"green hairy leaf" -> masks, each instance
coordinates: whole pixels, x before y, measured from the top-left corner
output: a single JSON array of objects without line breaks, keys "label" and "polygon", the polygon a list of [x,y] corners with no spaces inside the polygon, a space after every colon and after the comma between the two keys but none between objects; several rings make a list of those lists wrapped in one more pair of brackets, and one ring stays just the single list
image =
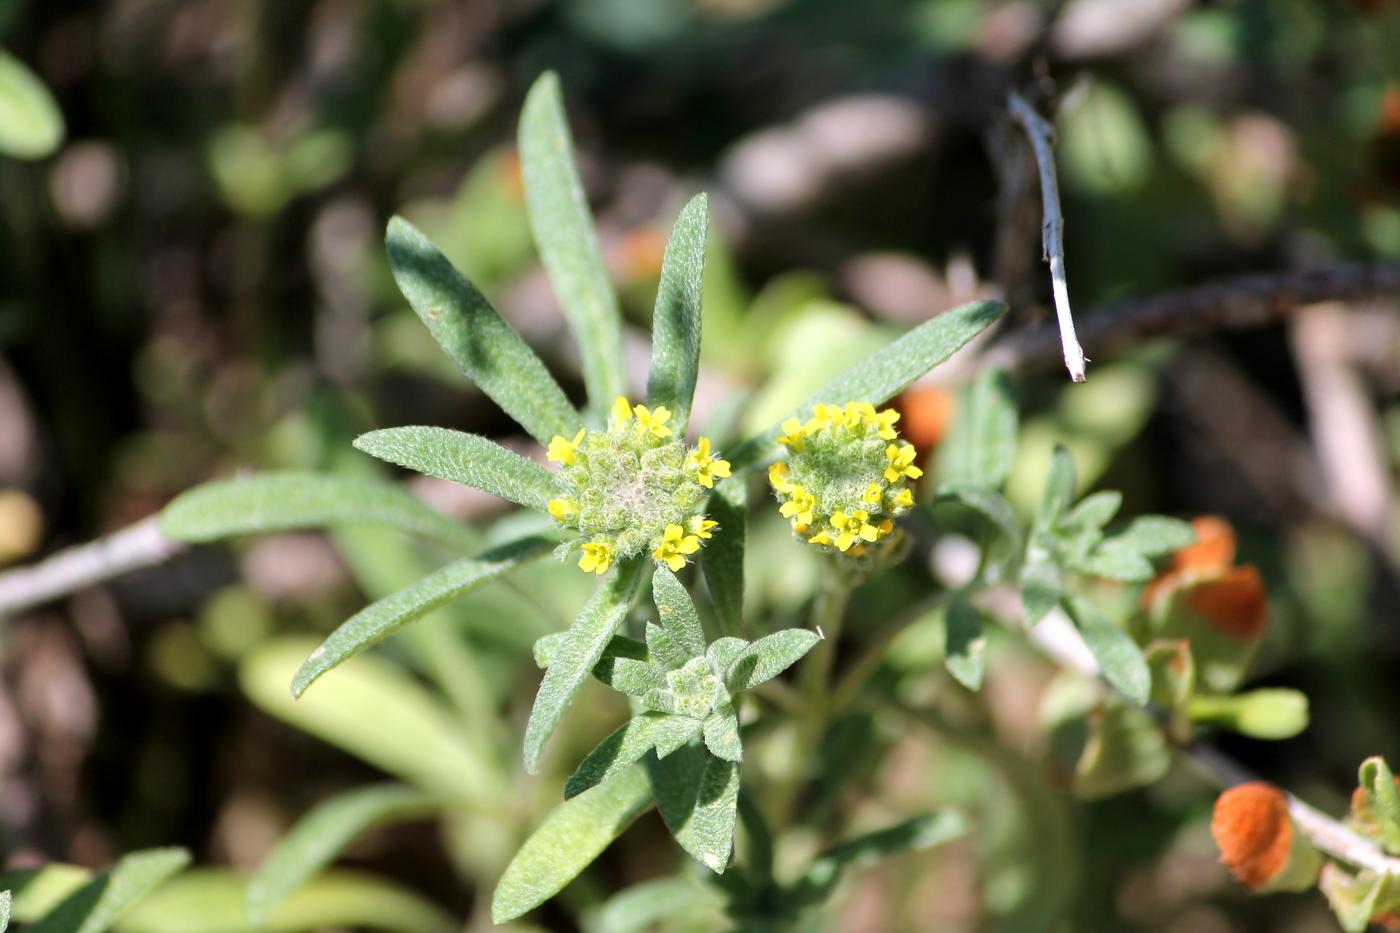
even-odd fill
[{"label": "green hairy leaf", "polygon": [[[654,747],[673,750],[695,736],[702,729],[699,721],[665,713],[648,712],[630,719],[606,738],[582,761],[566,783],[564,797],[570,799],[586,791],[633,764]],[[664,757],[664,753],[658,749],[658,754]]]},{"label": "green hairy leaf", "polygon": [[983,679],[985,639],[981,614],[960,594],[953,599],[948,608],[945,619],[945,665],[950,674],[962,685],[973,691],[979,690]]},{"label": "green hairy leaf", "polygon": [[532,774],[536,772],[544,745],[585,678],[599,661],[606,647],[624,620],[643,576],[644,567],[650,562],[639,556],[613,570],[586,605],[558,650],[542,681],[530,714],[524,742],[525,769]]},{"label": "green hairy leaf", "polygon": [[768,635],[749,645],[732,663],[726,673],[726,686],[733,692],[751,689],[779,674],[805,655],[822,638],[815,632],[804,629],[787,629]]},{"label": "green hairy leaf", "polygon": [[816,403],[842,405],[850,401],[867,401],[878,405],[890,399],[950,356],[997,319],[1005,310],[1005,305],[992,301],[976,301],[953,308],[920,325],[874,353],[827,384],[798,409],[782,419],[765,433],[746,441],[730,452],[728,459],[736,473],[753,466],[768,456],[781,431],[780,423],[788,417],[807,418]]},{"label": "green hairy leaf", "polygon": [[497,885],[492,898],[492,920],[499,924],[519,917],[551,898],[585,868],[645,810],[653,796],[645,770],[639,766],[633,766],[554,808],[516,854]]},{"label": "green hairy leaf", "polygon": [[[648,658],[648,652],[645,643],[620,635],[614,637],[609,643],[593,672],[606,683],[608,674],[599,670],[605,668],[610,674],[612,661],[619,659],[646,662]],[[568,630],[543,636],[536,641],[533,647],[533,653],[536,664],[541,669],[547,669],[569,636]]]},{"label": "green hairy leaf", "polygon": [[582,420],[539,358],[475,288],[418,229],[397,216],[390,221],[385,242],[397,286],[445,352],[477,386],[540,443],[546,445],[555,434],[572,436]]},{"label": "green hairy leaf", "polygon": [[40,159],[54,152],[62,141],[65,131],[63,116],[49,90],[31,70],[12,55],[0,48],[0,155],[23,159]]},{"label": "green hairy leaf", "polygon": [[12,904],[12,893],[8,890],[0,891],[0,933],[5,933],[8,927],[10,920]]},{"label": "green hairy leaf", "polygon": [[652,322],[652,357],[648,381],[648,401],[653,406],[661,405],[671,409],[677,437],[685,436],[696,384],[700,358],[702,289],[708,222],[708,203],[704,193],[694,197],[680,213],[667,244]]},{"label": "green hairy leaf", "polygon": [[694,656],[680,643],[676,636],[666,629],[648,622],[645,631],[646,642],[649,656],[656,665],[665,670],[675,670],[681,668]]},{"label": "green hairy leaf", "polygon": [[653,577],[653,597],[662,627],[667,630],[686,653],[687,658],[703,655],[706,647],[704,635],[695,607],[689,595],[674,574],[667,567],[658,566]]},{"label": "green hairy leaf", "polygon": [[27,928],[32,933],[102,933],[110,928],[115,920],[132,905],[185,868],[190,862],[190,852],[177,848],[163,848],[135,852],[120,859],[107,871],[101,873],[69,895],[53,909]]},{"label": "green hairy leaf", "polygon": [[718,483],[709,501],[708,515],[720,524],[713,531],[713,536],[701,553],[701,563],[713,605],[723,632],[732,633],[741,631],[743,614],[744,570],[748,488],[744,477],[740,475]]},{"label": "green hairy leaf", "polygon": [[432,796],[404,785],[390,784],[364,787],[334,797],[319,804],[299,820],[262,863],[248,883],[246,898],[248,915],[255,925],[263,924],[277,905],[304,882],[331,862],[352,841],[373,827],[389,822],[421,817],[432,813],[439,805]]},{"label": "green hairy leaf", "polygon": [[1142,652],[1126,631],[1103,616],[1098,610],[1082,599],[1072,598],[1067,603],[1070,613],[1086,643],[1099,665],[1104,678],[1134,704],[1141,706],[1147,703],[1150,690],[1150,672]]},{"label": "green hairy leaf", "polygon": [[1126,582],[1143,582],[1152,578],[1154,571],[1151,563],[1137,552],[1122,546],[1110,539],[1104,542],[1085,558],[1074,562],[1076,568],[1095,575]]},{"label": "green hairy leaf", "polygon": [[404,625],[419,618],[471,589],[490,581],[528,560],[548,553],[554,543],[548,538],[535,536],[502,545],[476,556],[457,561],[364,608],[338,627],[311,655],[297,671],[291,683],[292,696],[299,697],[322,675],[380,641]]},{"label": "green hairy leaf", "polygon": [[460,524],[439,513],[396,486],[384,482],[303,472],[272,472],[205,483],[183,493],[164,507],[159,516],[159,529],[166,537],[189,543],[202,543],[238,535],[323,527],[342,524],[373,523],[389,525],[410,533],[431,537],[459,547],[470,546],[475,537]]},{"label": "green hairy leaf", "polygon": [[438,796],[484,809],[497,805],[509,794],[503,777],[499,774],[496,752],[483,737],[462,729],[460,721],[445,703],[396,665],[371,655],[363,655],[299,699],[293,699],[286,686],[314,645],[304,638],[282,638],[267,643],[241,660],[238,673],[243,692],[265,712],[356,756],[381,770]]},{"label": "green hairy leaf", "polygon": [[742,751],[737,714],[732,702],[726,701],[717,706],[703,724],[703,735],[705,744],[709,751],[718,758],[735,762],[742,761]]},{"label": "green hairy leaf", "polygon": [[1125,530],[1107,539],[1117,545],[1147,556],[1155,556],[1174,552],[1188,546],[1194,542],[1195,534],[1189,522],[1156,515],[1149,515],[1134,519]]},{"label": "green hairy leaf", "polygon": [[1400,843],[1400,791],[1397,787],[1394,777],[1386,761],[1377,755],[1365,760],[1359,770],[1359,784],[1364,789],[1373,812],[1381,819],[1390,823],[1391,835],[1396,843]]},{"label": "green hairy leaf", "polygon": [[844,871],[852,867],[865,867],[895,854],[932,848],[967,835],[972,827],[959,811],[943,810],[915,817],[885,829],[858,836],[836,846],[814,860],[796,886],[796,900],[809,903],[824,899]]},{"label": "green hairy leaf", "polygon": [[429,475],[476,488],[530,508],[545,510],[555,490],[555,477],[547,468],[480,436],[437,427],[405,426],[372,431],[359,436],[354,441],[356,448],[380,459]]},{"label": "green hairy leaf", "polygon": [[987,367],[980,372],[975,380],[960,392],[955,415],[948,437],[939,446],[935,462],[936,474],[941,481],[972,484],[996,490],[1006,482],[1013,462],[1019,419],[1009,380],[1005,372],[994,367]]},{"label": "green hairy leaf", "polygon": [[732,848],[739,786],[739,766],[733,762],[714,757],[703,746],[689,746],[662,760],[649,759],[645,762],[660,813],[672,835],[687,853],[713,871],[722,874],[727,866]]},{"label": "green hairy leaf", "polygon": [[590,403],[595,413],[604,412],[615,396],[627,394],[621,364],[621,319],[615,294],[606,272],[587,202],[574,162],[573,145],[565,115],[558,77],[549,71],[539,77],[528,93],[521,114],[518,140],[529,220],[539,254],[567,320],[577,339]]},{"label": "green hairy leaf", "polygon": [[[304,933],[311,930],[371,929],[395,933],[453,933],[461,928],[460,922],[435,905],[402,886],[363,872],[336,869],[311,878],[279,903],[258,929],[258,933]],[[251,928],[245,912],[247,882],[232,870],[211,868],[190,871],[168,883],[133,907],[116,925],[116,933],[249,933]]]}]

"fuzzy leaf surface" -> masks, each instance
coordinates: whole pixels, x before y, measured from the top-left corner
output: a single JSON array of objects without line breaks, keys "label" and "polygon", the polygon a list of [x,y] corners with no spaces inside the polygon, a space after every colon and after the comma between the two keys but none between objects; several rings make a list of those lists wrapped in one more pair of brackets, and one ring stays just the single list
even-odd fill
[{"label": "fuzzy leaf surface", "polygon": [[359,436],[353,441],[356,448],[382,460],[426,474],[482,490],[527,507],[544,510],[555,491],[555,476],[550,470],[483,437],[438,427],[420,426],[404,426],[373,431]]},{"label": "fuzzy leaf surface", "polygon": [[701,745],[685,747],[663,760],[649,759],[645,761],[660,813],[672,835],[687,853],[713,871],[722,874],[727,866],[732,848],[739,787],[739,768],[736,763],[715,757]]},{"label": "fuzzy leaf surface", "polygon": [[676,221],[666,248],[652,322],[652,357],[648,379],[648,400],[652,406],[663,405],[671,410],[677,437],[685,437],[697,379],[700,357],[703,280],[708,224],[708,204],[705,194],[698,194],[684,207]]},{"label": "fuzzy leaf surface", "polygon": [[766,636],[750,644],[732,663],[726,673],[726,686],[733,692],[751,689],[779,674],[804,656],[821,638],[817,633],[806,629],[786,629]]}]

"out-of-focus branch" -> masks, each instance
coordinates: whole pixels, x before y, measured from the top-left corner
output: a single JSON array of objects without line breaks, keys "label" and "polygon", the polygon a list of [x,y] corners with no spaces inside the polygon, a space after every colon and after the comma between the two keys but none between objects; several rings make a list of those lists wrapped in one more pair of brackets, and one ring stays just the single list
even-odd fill
[{"label": "out-of-focus branch", "polygon": [[[1400,874],[1400,858],[1391,857],[1370,841],[1285,790],[1290,815],[1297,826],[1319,850],[1347,864],[1381,873]],[[1030,629],[1030,639],[1045,655],[1061,666],[1089,676],[1101,677],[1101,671],[1078,631],[1065,617],[1053,614]],[[1218,783],[1227,787],[1257,779],[1245,768],[1209,744],[1197,741],[1184,749],[1185,753]]]},{"label": "out-of-focus branch", "polygon": [[[1302,306],[1330,300],[1353,302],[1400,295],[1400,261],[1347,264],[1308,270],[1229,277],[1191,288],[1145,298],[1122,300],[1096,309],[1083,317],[1081,331],[1084,344],[1097,355],[1110,353],[1145,339],[1168,336],[1185,336],[1216,330],[1256,327],[1285,318]],[[991,346],[982,361],[1020,371],[1050,364],[1055,359],[1056,335],[1050,327],[1042,327],[1009,335]]]},{"label": "out-of-focus branch", "polygon": [[1063,224],[1053,152],[1054,128],[1019,94],[1012,92],[1008,99],[1008,107],[1012,118],[1023,130],[1034,152],[1041,186],[1043,218],[1042,239],[1044,256],[1050,267],[1053,297],[1057,316],[1063,360],[1073,382],[1085,381],[1085,356],[1076,334],[1068,296],[1063,243]]},{"label": "out-of-focus branch", "polygon": [[0,574],[0,617],[6,617],[76,591],[141,568],[163,562],[186,548],[185,544],[167,539],[159,530],[156,516],[151,516],[112,534],[57,553],[35,565],[16,569]]}]

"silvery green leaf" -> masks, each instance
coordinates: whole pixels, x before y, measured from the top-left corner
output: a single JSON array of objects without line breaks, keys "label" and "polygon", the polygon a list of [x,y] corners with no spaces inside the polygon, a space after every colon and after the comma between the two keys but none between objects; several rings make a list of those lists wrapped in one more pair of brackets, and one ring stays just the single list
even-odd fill
[{"label": "silvery green leaf", "polygon": [[1111,621],[1085,600],[1073,597],[1067,604],[1069,611],[1087,646],[1095,658],[1105,679],[1135,705],[1142,706],[1147,703],[1150,691],[1150,672],[1142,651],[1124,629]]},{"label": "silvery green leaf", "polygon": [[[617,691],[630,696],[643,697],[652,691],[666,689],[666,679],[663,671],[651,663],[623,658],[613,658],[607,677],[598,677]],[[595,675],[599,673],[605,662],[601,660],[595,668]]]},{"label": "silvery green leaf", "polygon": [[714,608],[724,632],[739,632],[742,627],[747,496],[745,476],[738,475],[718,483],[708,505],[708,515],[719,523],[701,551],[701,563]]},{"label": "silvery green leaf", "polygon": [[671,410],[677,436],[685,436],[698,373],[701,336],[701,312],[708,215],[706,195],[698,194],[686,205],[676,221],[666,248],[652,322],[652,357],[648,382],[648,400],[653,406],[662,405]]},{"label": "silvery green leaf", "polygon": [[645,636],[649,655],[659,667],[665,670],[674,670],[683,666],[692,656],[680,643],[675,635],[670,631],[654,624],[646,623]]},{"label": "silvery green leaf", "polygon": [[601,783],[634,763],[661,741],[671,750],[686,742],[700,730],[700,723],[664,713],[647,712],[630,719],[607,737],[586,756],[566,782],[564,793],[565,799],[574,797]]},{"label": "silvery green leaf", "polygon": [[1108,539],[1119,546],[1147,556],[1154,556],[1174,552],[1190,545],[1195,539],[1195,533],[1189,522],[1163,516],[1149,515],[1134,519],[1126,529]]},{"label": "silvery green leaf", "polygon": [[372,431],[357,437],[354,442],[356,448],[380,459],[426,474],[482,490],[530,508],[545,510],[549,501],[555,494],[555,476],[550,470],[483,437],[438,427],[404,426]]},{"label": "silvery green leaf", "polygon": [[786,629],[766,636],[751,644],[730,664],[725,676],[726,687],[733,693],[753,688],[779,674],[805,655],[822,638],[815,632],[804,629]]},{"label": "silvery green leaf", "polygon": [[625,618],[643,576],[644,567],[651,563],[641,556],[625,562],[610,572],[569,631],[569,636],[560,647],[545,675],[535,699],[527,725],[524,746],[524,758],[527,772],[536,773],[543,747],[585,678],[592,670]]},{"label": "silvery green leaf", "polygon": [[706,651],[706,655],[716,676],[722,678],[726,675],[733,663],[744,651],[749,643],[742,639],[728,636],[718,639],[710,644]]},{"label": "silvery green leaf", "polygon": [[705,744],[709,751],[718,758],[735,762],[742,761],[742,748],[737,715],[732,702],[726,701],[717,706],[703,724],[703,733]]},{"label": "silvery green leaf", "polygon": [[582,420],[542,362],[478,291],[419,230],[397,216],[389,222],[386,240],[387,252],[398,287],[438,343],[476,385],[541,444],[547,444],[554,435],[573,436]]},{"label": "silvery green leaf", "polygon": [[674,574],[667,567],[658,566],[653,577],[653,599],[658,611],[659,621],[685,653],[687,658],[703,655],[706,647],[703,631],[694,605],[689,595]]},{"label": "silvery green leaf", "polygon": [[271,472],[204,483],[181,494],[161,509],[159,529],[168,538],[194,544],[239,535],[364,523],[384,524],[460,547],[471,547],[475,536],[459,523],[442,515],[397,486],[385,482],[305,472]]},{"label": "silvery green leaf", "polygon": [[475,556],[457,561],[366,607],[340,625],[312,654],[296,673],[291,686],[293,696],[299,697],[321,676],[389,635],[402,626],[421,617],[467,591],[495,578],[525,561],[546,554],[553,543],[547,538],[535,536],[502,545]]},{"label": "silvery green leaf", "polygon": [[1122,545],[1113,538],[1103,542],[1085,558],[1073,561],[1073,565],[1078,569],[1090,574],[1127,582],[1143,582],[1152,578],[1154,571],[1152,564],[1138,552]]},{"label": "silvery green leaf", "polygon": [[606,273],[587,200],[574,163],[573,145],[565,115],[558,76],[548,71],[537,79],[526,96],[520,119],[518,141],[529,220],[539,254],[567,320],[577,341],[590,403],[595,413],[603,413],[615,397],[626,393],[622,364],[621,319],[614,291]]},{"label": "silvery green leaf", "polygon": [[850,401],[866,401],[878,405],[893,397],[950,356],[997,319],[1005,310],[1005,305],[992,301],[976,301],[945,311],[888,344],[828,383],[803,405],[762,434],[750,439],[731,451],[728,457],[736,473],[749,468],[768,457],[781,431],[780,423],[788,417],[807,418],[816,403],[842,405]]},{"label": "silvery green leaf", "polygon": [[614,775],[600,784],[556,806],[517,852],[498,883],[492,897],[492,919],[497,925],[520,917],[555,895],[581,872],[647,808],[653,798],[646,770],[634,765]]},{"label": "silvery green leaf", "polygon": [[733,762],[712,756],[703,745],[691,745],[661,760],[646,759],[645,762],[660,813],[672,835],[687,853],[716,873],[723,873],[729,861],[737,815],[737,801],[739,786],[739,766]]}]

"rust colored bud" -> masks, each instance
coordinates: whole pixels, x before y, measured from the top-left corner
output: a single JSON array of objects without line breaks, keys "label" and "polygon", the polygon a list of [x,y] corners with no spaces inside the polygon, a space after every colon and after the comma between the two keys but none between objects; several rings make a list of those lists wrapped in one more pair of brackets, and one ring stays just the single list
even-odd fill
[{"label": "rust colored bud", "polygon": [[1226,789],[1216,801],[1211,826],[1212,833],[1221,852],[1221,860],[1239,882],[1250,888],[1261,888],[1280,875],[1288,863],[1294,831],[1284,794],[1278,788],[1263,782],[1250,782]]},{"label": "rust colored bud", "polygon": [[902,435],[916,447],[921,456],[926,455],[943,439],[951,423],[954,406],[953,394],[947,389],[936,385],[917,385],[908,389],[894,401],[894,407],[903,415],[899,427]]},{"label": "rust colored bud", "polygon": [[1267,617],[1267,601],[1264,586],[1257,568],[1251,565],[1230,568],[1218,579],[1204,583],[1189,594],[1189,606],[1215,629],[1243,640],[1252,638],[1262,633]]}]

